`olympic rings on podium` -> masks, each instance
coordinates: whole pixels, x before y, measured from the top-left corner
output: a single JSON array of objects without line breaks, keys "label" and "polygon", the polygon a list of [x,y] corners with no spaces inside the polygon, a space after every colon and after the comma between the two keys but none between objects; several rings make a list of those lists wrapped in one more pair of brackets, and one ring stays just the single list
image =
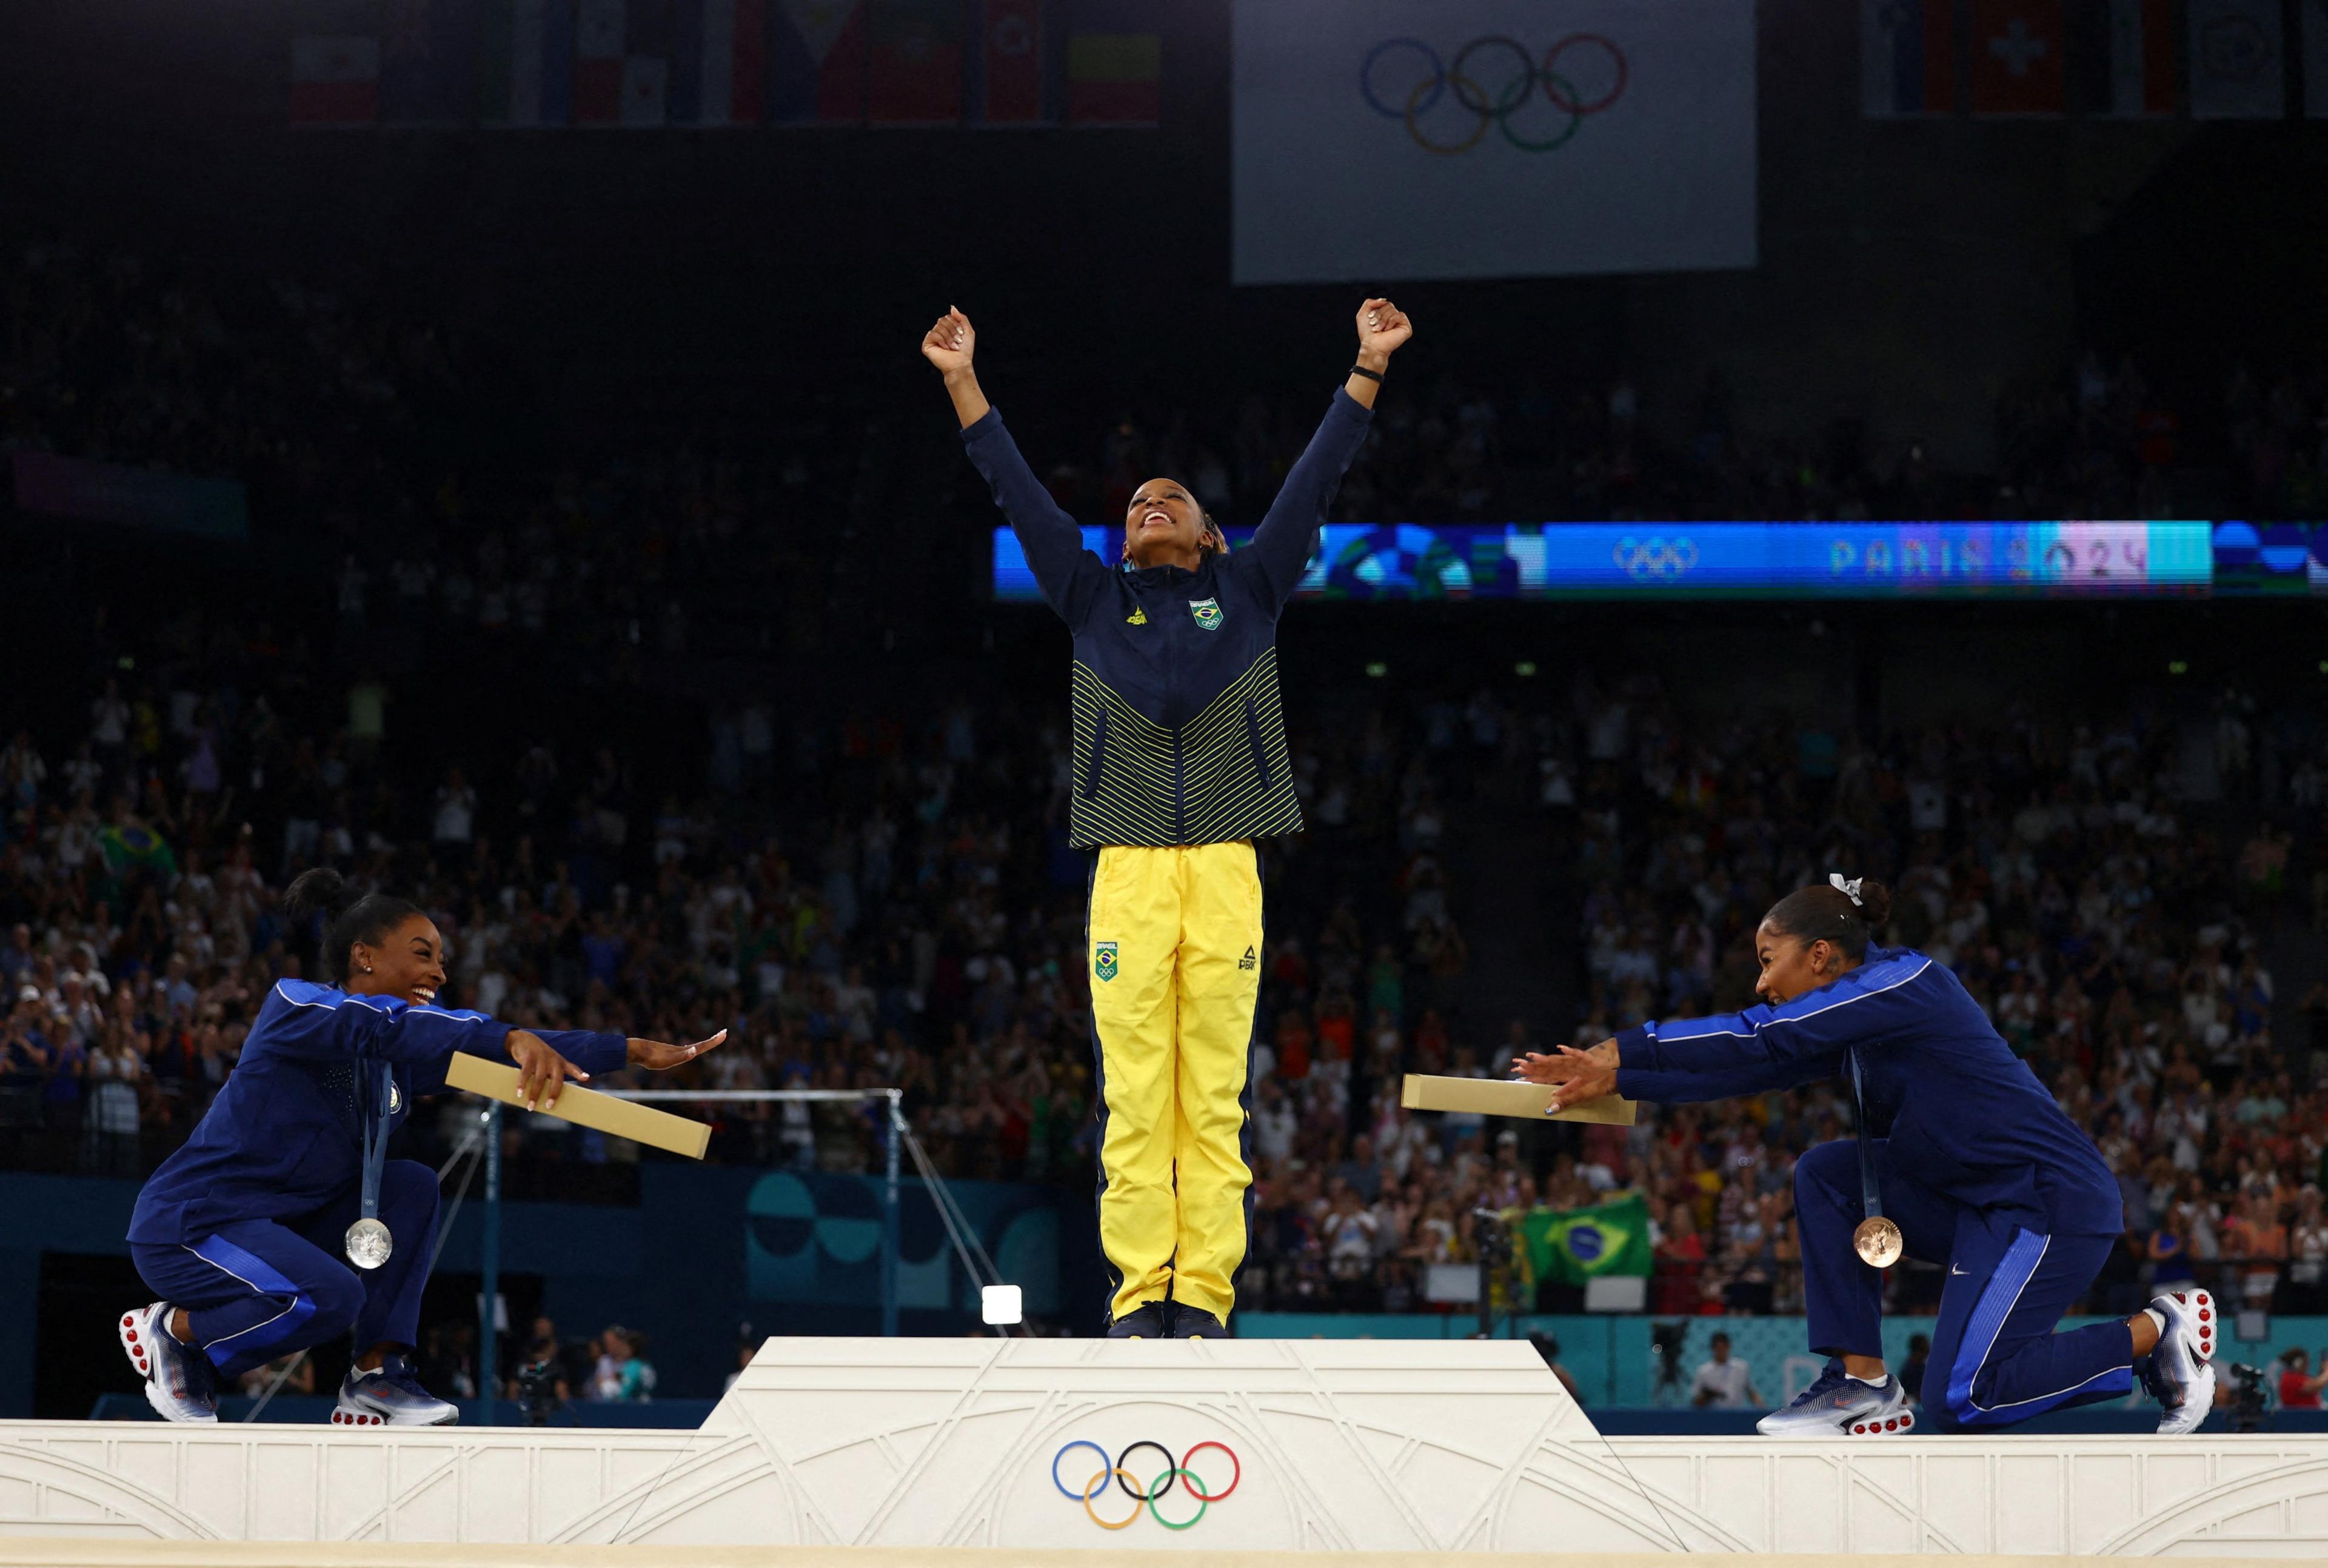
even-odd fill
[{"label": "olympic rings on podium", "polygon": [[[1162,1527],[1176,1531],[1187,1529],[1202,1519],[1212,1503],[1222,1501],[1236,1491],[1242,1481],[1242,1460],[1225,1442],[1210,1440],[1195,1444],[1178,1460],[1162,1443],[1144,1439],[1130,1444],[1112,1462],[1105,1450],[1090,1440],[1071,1440],[1055,1453],[1050,1472],[1056,1488],[1065,1497],[1080,1502],[1089,1518],[1103,1529],[1116,1531],[1130,1527],[1144,1507]],[[1057,1466],[1067,1453],[1076,1448],[1089,1449],[1101,1461],[1079,1492],[1065,1486]],[[1192,1467],[1197,1457],[1206,1450],[1216,1450],[1230,1460],[1233,1469],[1229,1484],[1216,1491],[1209,1490]],[[1162,1515],[1157,1502],[1184,1480],[1187,1493],[1198,1502],[1198,1509],[1186,1520],[1173,1520]],[[1131,1453],[1150,1448],[1164,1457],[1167,1464],[1141,1491],[1137,1476],[1127,1467]],[[1112,1485],[1134,1502],[1131,1510],[1119,1520],[1103,1517],[1093,1505]]]},{"label": "olympic rings on podium", "polygon": [[[1187,1529],[1201,1520],[1208,1507],[1210,1499],[1197,1490],[1197,1480],[1190,1472],[1176,1468],[1151,1482],[1146,1506],[1152,1517],[1163,1527],[1176,1531]],[[1198,1497],[1199,1506],[1196,1513],[1185,1521],[1175,1522],[1165,1517],[1156,1507],[1156,1500],[1173,1482],[1175,1479],[1184,1477],[1189,1480],[1191,1493]]]},{"label": "olympic rings on podium", "polygon": [[1183,1466],[1192,1465],[1196,1454],[1207,1449],[1216,1449],[1231,1459],[1234,1469],[1232,1480],[1227,1488],[1217,1493],[1208,1493],[1201,1489],[1200,1479],[1184,1468],[1179,1473],[1187,1480],[1190,1492],[1206,1502],[1224,1500],[1234,1492],[1241,1482],[1241,1462],[1235,1452],[1225,1444],[1216,1441],[1209,1441],[1194,1445],[1180,1460]]},{"label": "olympic rings on podium", "polygon": [[[1163,1491],[1169,1491],[1179,1475],[1178,1464],[1169,1450],[1159,1443],[1150,1440],[1142,1440],[1127,1446],[1114,1460],[1114,1466],[1119,1475],[1128,1463],[1129,1455],[1142,1449],[1152,1449],[1163,1456],[1167,1461],[1168,1470],[1159,1479]],[[1141,1503],[1150,1502],[1161,1492],[1144,1493],[1132,1490],[1127,1482],[1126,1490]]]},{"label": "olympic rings on podium", "polygon": [[[1057,1464],[1066,1452],[1078,1447],[1090,1449],[1098,1455],[1103,1467],[1108,1467],[1110,1463],[1106,1451],[1094,1442],[1085,1440],[1074,1440],[1064,1445],[1054,1457],[1051,1472],[1055,1486],[1063,1495],[1071,1499],[1077,1498],[1077,1493],[1065,1487],[1059,1479]],[[1094,1479],[1100,1483],[1100,1490],[1104,1491],[1110,1472],[1108,1469],[1103,1468],[1102,1473]]]},{"label": "olympic rings on podium", "polygon": [[1118,1531],[1127,1527],[1138,1519],[1144,1502],[1136,1502],[1131,1511],[1120,1521],[1110,1521],[1101,1517],[1092,1507],[1092,1499],[1111,1478],[1119,1482],[1127,1494],[1137,1495],[1133,1490],[1136,1479],[1120,1468],[1093,1477],[1085,1485],[1081,1498],[1085,1512],[1092,1521],[1106,1530]]},{"label": "olympic rings on podium", "polygon": [[[1468,42],[1446,62],[1430,44],[1410,35],[1387,39],[1371,48],[1362,63],[1358,83],[1362,98],[1375,112],[1403,123],[1416,144],[1441,156],[1460,154],[1478,145],[1492,124],[1514,147],[1529,152],[1554,151],[1573,137],[1585,117],[1606,110],[1622,96],[1629,82],[1629,63],[1621,50],[1603,34],[1578,33],[1555,41],[1539,62],[1525,45],[1507,35],[1485,35]],[[1591,99],[1582,98],[1573,82],[1554,69],[1564,52],[1587,46],[1605,52],[1615,70],[1612,83]],[[1468,133],[1452,140],[1434,141],[1420,123],[1449,91],[1477,121]],[[1541,88],[1553,109],[1568,117],[1567,125],[1551,136],[1533,139],[1513,129],[1512,120]],[[1402,52],[1416,55],[1414,80],[1401,102],[1385,100],[1376,85],[1377,67],[1389,56]],[[1492,91],[1467,71],[1474,56],[1483,50],[1501,51],[1515,61]]]}]

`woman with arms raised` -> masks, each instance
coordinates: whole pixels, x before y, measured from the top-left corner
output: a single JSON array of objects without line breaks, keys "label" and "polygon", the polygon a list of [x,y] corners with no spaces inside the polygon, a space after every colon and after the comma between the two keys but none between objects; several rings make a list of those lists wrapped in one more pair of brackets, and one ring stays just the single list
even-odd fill
[{"label": "woman with arms raised", "polygon": [[1301,831],[1301,814],[1290,771],[1276,672],[1276,623],[1305,571],[1331,498],[1364,438],[1389,355],[1413,335],[1407,317],[1379,297],[1358,309],[1356,361],[1247,548],[1236,553],[1184,484],[1162,477],[1141,484],[1123,514],[1121,558],[1112,567],[1084,546],[1080,529],[1047,493],[982,392],[972,368],[976,336],[966,315],[951,310],[925,335],[921,352],[943,373],[967,450],[1017,535],[1044,596],[1074,634],[1072,844],[1094,851],[1086,930],[1103,1119],[1098,1230],[1109,1272],[1108,1333],[1113,1338],[1216,1337],[1225,1333],[1248,1241],[1251,1173],[1244,1150],[1263,927],[1256,840]]}]

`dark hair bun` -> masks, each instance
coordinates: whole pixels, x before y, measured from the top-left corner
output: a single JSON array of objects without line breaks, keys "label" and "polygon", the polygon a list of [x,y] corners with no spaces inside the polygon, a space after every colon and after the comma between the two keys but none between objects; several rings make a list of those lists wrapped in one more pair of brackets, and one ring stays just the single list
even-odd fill
[{"label": "dark hair bun", "polygon": [[1880,930],[1888,924],[1892,902],[1892,894],[1888,886],[1871,878],[1862,878],[1860,885],[1860,917],[1871,932]]},{"label": "dark hair bun", "polygon": [[320,913],[328,923],[348,909],[356,900],[359,891],[335,869],[320,866],[302,873],[290,885],[285,895],[286,912],[293,918],[301,921]]}]

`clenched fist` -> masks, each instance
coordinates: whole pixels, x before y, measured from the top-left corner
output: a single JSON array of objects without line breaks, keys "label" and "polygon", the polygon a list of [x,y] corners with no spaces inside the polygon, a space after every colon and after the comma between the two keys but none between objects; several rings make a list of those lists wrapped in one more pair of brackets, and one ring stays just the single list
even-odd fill
[{"label": "clenched fist", "polygon": [[975,331],[966,315],[958,309],[950,307],[925,335],[921,346],[924,356],[948,376],[968,371],[972,366],[976,339]]}]

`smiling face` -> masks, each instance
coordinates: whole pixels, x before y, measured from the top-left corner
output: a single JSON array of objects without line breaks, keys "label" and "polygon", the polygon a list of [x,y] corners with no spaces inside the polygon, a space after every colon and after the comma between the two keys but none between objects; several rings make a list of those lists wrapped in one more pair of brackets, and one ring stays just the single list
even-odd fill
[{"label": "smiling face", "polygon": [[1767,921],[1756,930],[1755,947],[1760,972],[1754,990],[1770,1005],[1780,1005],[1827,983],[1854,966],[1835,944],[1822,938],[1807,944],[1800,937],[1775,931]]},{"label": "smiling face", "polygon": [[1202,508],[1186,487],[1169,479],[1153,479],[1137,489],[1125,514],[1125,556],[1138,568],[1175,564],[1193,570],[1200,563],[1206,549],[1221,549],[1221,540],[1206,523]]},{"label": "smiling face", "polygon": [[376,943],[356,942],[351,945],[348,991],[352,993],[391,996],[419,1005],[432,1004],[446,983],[445,944],[438,930],[426,915],[416,913],[404,918]]}]

